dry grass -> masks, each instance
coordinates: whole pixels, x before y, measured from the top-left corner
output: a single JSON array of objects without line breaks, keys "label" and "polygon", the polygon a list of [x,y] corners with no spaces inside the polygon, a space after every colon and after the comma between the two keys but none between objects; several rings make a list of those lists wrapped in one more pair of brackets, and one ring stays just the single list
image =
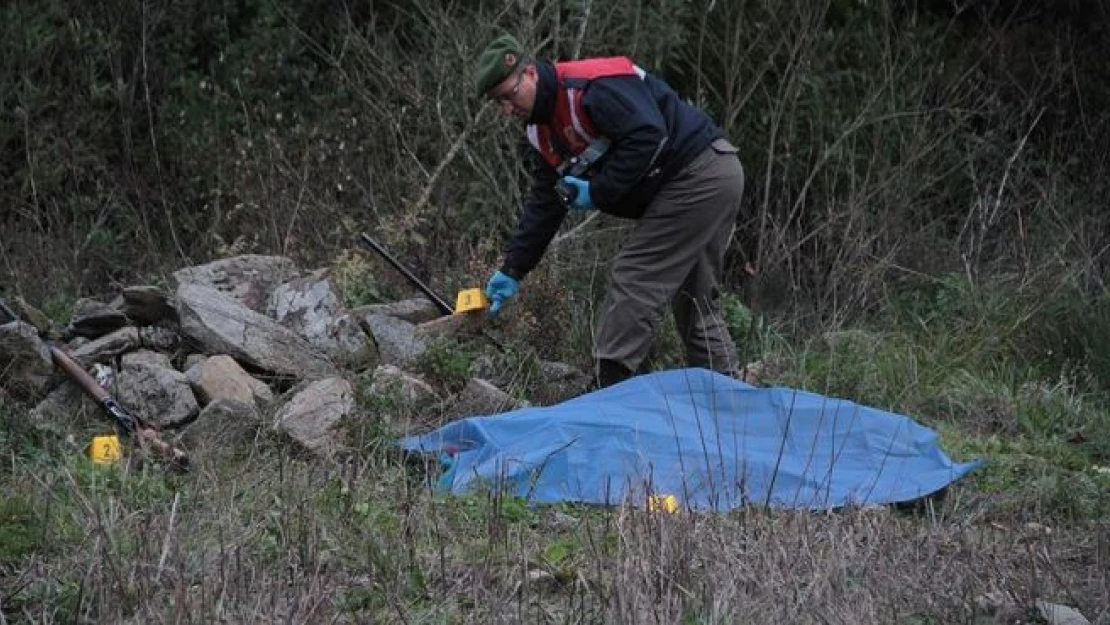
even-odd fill
[{"label": "dry grass", "polygon": [[654,623],[973,623],[979,616],[976,597],[1003,590],[1027,606],[1036,598],[1072,605],[1104,623],[1110,596],[1106,522],[1063,527],[1031,524],[1010,527],[977,519],[988,502],[970,483],[958,486],[942,503],[913,511],[857,510],[823,514],[747,510],[728,515],[662,514],[622,508],[529,508],[520,501],[483,496],[442,498],[424,486],[424,468],[403,462],[377,442],[344,463],[292,458],[281,442],[262,437],[253,456],[219,467],[202,457],[191,475],[172,479],[152,468],[93,469],[71,454],[5,468],[4,497],[25,502],[33,548],[14,555],[7,540],[20,522],[8,506],[0,537],[5,543],[0,580],[4,622],[63,623],[226,623],[425,622],[538,623],[563,622]]}]

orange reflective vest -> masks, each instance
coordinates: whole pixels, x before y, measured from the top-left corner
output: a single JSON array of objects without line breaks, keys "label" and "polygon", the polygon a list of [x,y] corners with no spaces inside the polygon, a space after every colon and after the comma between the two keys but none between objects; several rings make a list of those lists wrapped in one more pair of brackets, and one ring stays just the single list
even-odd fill
[{"label": "orange reflective vest", "polygon": [[530,143],[552,167],[558,169],[566,159],[579,155],[598,137],[598,133],[582,106],[582,100],[585,89],[592,80],[603,77],[636,75],[642,79],[646,73],[626,57],[610,57],[558,63],[554,64],[557,78],[556,101],[550,120],[542,125],[532,124],[527,127],[527,135]]}]

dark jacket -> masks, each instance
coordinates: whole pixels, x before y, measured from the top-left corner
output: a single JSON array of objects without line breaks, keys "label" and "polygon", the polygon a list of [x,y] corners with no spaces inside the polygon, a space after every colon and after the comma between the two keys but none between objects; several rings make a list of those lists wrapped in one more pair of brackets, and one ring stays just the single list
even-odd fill
[{"label": "dark jacket", "polygon": [[[620,217],[638,219],[658,190],[723,133],[705,113],[686,103],[662,80],[648,74],[642,79],[637,76],[616,76],[599,78],[590,82],[584,93],[582,105],[595,129],[612,142],[609,152],[591,175],[591,198],[600,211]],[[535,267],[566,216],[567,210],[555,193],[556,171],[537,155],[532,187],[509,245],[502,271],[520,279]],[[531,123],[542,124],[551,117],[557,86],[556,71],[550,63],[537,63],[539,78]]]}]

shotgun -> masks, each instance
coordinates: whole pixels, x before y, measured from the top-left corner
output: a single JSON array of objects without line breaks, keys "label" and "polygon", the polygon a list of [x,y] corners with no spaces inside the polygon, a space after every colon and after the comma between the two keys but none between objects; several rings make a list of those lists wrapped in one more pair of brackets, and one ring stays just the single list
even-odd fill
[{"label": "shotgun", "polygon": [[[48,341],[47,346],[54,364],[82,388],[84,392],[92,398],[109,417],[123,436],[128,436],[136,440],[141,448],[150,450],[156,458],[173,471],[184,472],[189,468],[189,460],[185,452],[164,441],[159,431],[125,409],[79,364],[59,347]],[[11,319],[18,322],[19,318],[4,300],[0,298],[0,310]]]}]

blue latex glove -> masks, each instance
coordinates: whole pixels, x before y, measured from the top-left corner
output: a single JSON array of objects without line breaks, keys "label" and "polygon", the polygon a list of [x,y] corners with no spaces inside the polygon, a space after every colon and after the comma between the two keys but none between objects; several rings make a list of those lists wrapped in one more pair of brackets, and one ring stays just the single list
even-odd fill
[{"label": "blue latex glove", "polygon": [[590,211],[596,209],[592,201],[590,193],[590,182],[573,176],[564,176],[563,181],[576,188],[577,192],[575,198],[570,204],[570,208],[580,211]]},{"label": "blue latex glove", "polygon": [[489,314],[494,316],[498,314],[504,302],[516,295],[519,289],[519,281],[500,271],[496,271],[490,279],[486,288],[486,295],[490,302]]}]

